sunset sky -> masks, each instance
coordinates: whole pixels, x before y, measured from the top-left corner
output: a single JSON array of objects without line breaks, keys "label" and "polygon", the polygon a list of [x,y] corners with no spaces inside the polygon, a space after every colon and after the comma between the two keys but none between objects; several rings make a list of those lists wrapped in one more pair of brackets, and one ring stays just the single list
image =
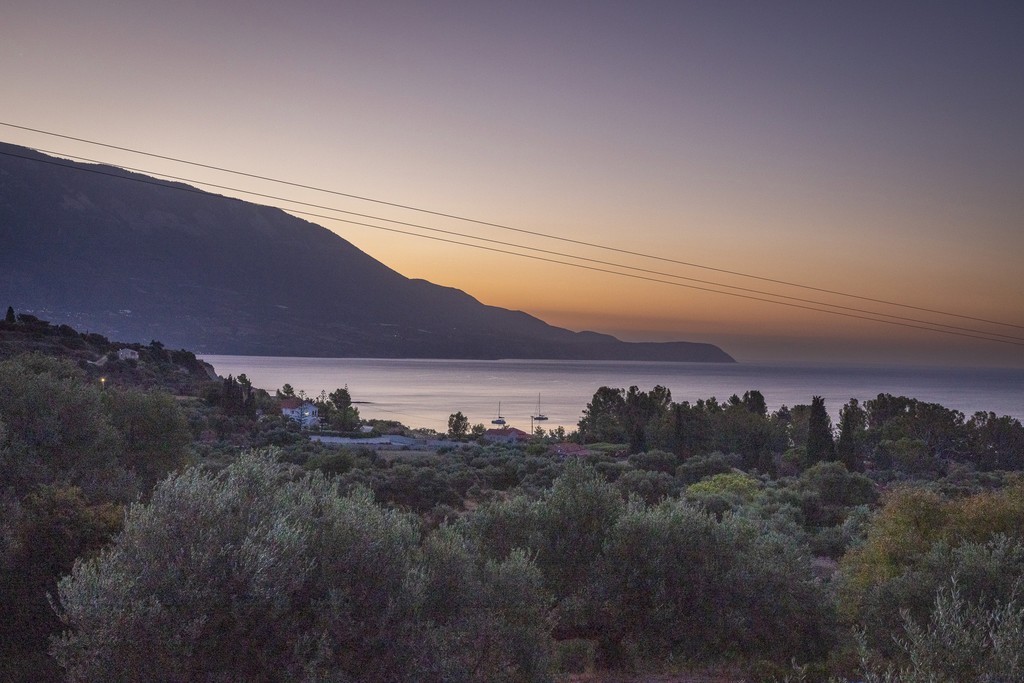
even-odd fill
[{"label": "sunset sky", "polygon": [[[0,121],[307,185],[667,259],[655,260],[198,168],[0,125],[1,141],[497,240],[479,244],[567,261],[581,256],[613,265],[587,264],[665,281],[679,275],[720,285],[678,280],[675,285],[537,261],[305,215],[407,276],[463,289],[485,303],[526,311],[556,325],[611,333],[629,340],[689,340],[715,343],[741,360],[802,359],[1024,366],[1024,4],[1017,2],[443,2],[51,0],[14,1],[0,5]],[[956,326],[967,335],[1004,335],[1012,344],[917,330],[678,286],[743,287],[759,299],[779,294],[870,311]],[[682,265],[677,261],[967,316],[949,317]],[[217,190],[294,210],[299,205]]]}]

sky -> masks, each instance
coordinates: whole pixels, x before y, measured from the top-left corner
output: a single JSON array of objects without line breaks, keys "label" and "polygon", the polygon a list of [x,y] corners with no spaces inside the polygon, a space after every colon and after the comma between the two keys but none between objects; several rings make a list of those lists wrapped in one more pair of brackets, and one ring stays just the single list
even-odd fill
[{"label": "sky", "polygon": [[[1024,366],[1024,5],[1018,2],[492,2],[141,0],[17,0],[0,5],[0,120],[0,132],[2,141],[232,188],[215,191],[286,208],[330,229],[402,274],[461,289],[487,304],[526,311],[558,326],[607,332],[628,340],[714,342],[741,361],[791,360]],[[352,195],[317,192],[46,135],[56,133]],[[390,232],[382,227],[452,240],[461,244]],[[458,233],[445,235],[380,219]],[[958,335],[920,329],[938,323]],[[351,196],[437,212],[429,214]]]}]

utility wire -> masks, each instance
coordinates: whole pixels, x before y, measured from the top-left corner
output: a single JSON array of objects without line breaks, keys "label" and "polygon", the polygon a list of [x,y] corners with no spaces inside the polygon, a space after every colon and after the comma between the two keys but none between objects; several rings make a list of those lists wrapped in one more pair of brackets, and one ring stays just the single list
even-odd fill
[{"label": "utility wire", "polygon": [[[488,243],[514,247],[520,249],[648,274],[761,295],[818,306],[824,306],[851,312],[883,317],[901,321],[920,324],[1024,342],[1024,338],[1000,333],[869,310],[749,288],[653,270],[519,244],[510,244],[498,240],[402,221],[349,211],[333,207],[232,187],[131,167],[119,166],[120,169],[155,175],[167,179],[198,184],[205,186],[313,208],[337,212],[345,214]],[[381,229],[385,228],[364,223],[292,209],[287,209],[295,213],[344,222],[360,226]],[[54,151],[34,148],[38,151],[98,164],[103,162],[81,156],[69,155]],[[64,167],[73,168],[62,164],[56,164]]]},{"label": "utility wire", "polygon": [[1014,328],[1024,329],[1024,325],[1020,325],[961,314],[823,288],[721,268],[628,250],[603,244],[573,239],[472,218],[368,197],[226,168],[87,139],[1,121],[3,126],[150,157],[241,176],[334,195],[377,204],[475,224],[588,247],[751,279],[791,287],[940,315]]},{"label": "utility wire", "polygon": [[[927,323],[920,325],[820,308],[720,290],[612,270],[491,247],[438,237],[378,226],[322,215],[299,211],[295,213],[369,227],[375,229],[503,254],[511,255],[543,262],[567,266],[641,280],[708,292],[817,312],[917,329],[954,335],[995,342],[999,342],[1024,347],[1024,341],[1017,338],[1006,339],[990,337],[983,331],[973,334],[935,327],[929,327],[924,325],[936,325],[936,323]],[[763,293],[767,296],[777,296],[770,293]]]},{"label": "utility wire", "polygon": [[[293,210],[294,213],[410,236],[550,263],[680,287],[823,313],[922,330],[1020,346],[1024,346],[1024,340],[1011,337],[1006,339],[994,338],[987,332],[979,330],[968,330],[974,333],[962,332],[935,327],[942,324],[923,321],[923,325],[871,317],[871,315],[888,315],[866,311],[869,315],[860,315],[771,299],[676,282],[640,275],[575,263],[450,239],[432,236],[304,211]],[[99,169],[82,168],[76,165],[63,164],[56,160],[41,159],[0,151],[3,155],[74,170],[127,180],[155,186],[209,196],[208,192],[189,186],[165,183],[153,178],[128,176]],[[756,292],[765,296],[781,296],[770,292]],[[577,258],[570,255],[563,255],[569,258]],[[189,181],[202,184],[202,181]],[[834,304],[819,304],[829,306]],[[527,249],[532,247],[519,247]]]}]

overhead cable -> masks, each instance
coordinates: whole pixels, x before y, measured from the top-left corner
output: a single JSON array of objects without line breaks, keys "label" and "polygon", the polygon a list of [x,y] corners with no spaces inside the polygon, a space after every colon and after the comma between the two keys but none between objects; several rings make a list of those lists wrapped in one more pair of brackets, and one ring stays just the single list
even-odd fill
[{"label": "overhead cable", "polygon": [[[130,167],[116,166],[121,169],[158,176],[171,180],[193,183],[204,186],[279,201],[410,227],[493,244],[499,244],[525,250],[648,274],[766,296],[818,306],[824,306],[844,311],[888,318],[905,322],[928,325],[1024,342],[1024,338],[1006,334],[869,310],[749,288],[653,270],[525,245],[508,243],[503,241],[382,217],[359,213],[346,210],[273,195]],[[294,209],[281,209],[305,215],[348,223],[354,225],[385,230],[383,227]],[[37,151],[98,164],[104,163],[97,160],[34,147]],[[401,234],[416,234],[393,230]]]},{"label": "overhead cable", "polygon": [[574,239],[473,218],[359,195],[227,168],[131,148],[0,121],[0,125],[21,130],[169,161],[250,178],[416,212],[582,246],[648,259],[791,287],[928,313],[1014,328],[1024,329],[1023,325],[994,320],[835,290],[685,261],[621,248],[603,244]]},{"label": "overhead cable", "polygon": [[[806,310],[904,327],[1020,346],[1024,346],[1024,339],[1007,335],[969,328],[957,328],[940,323],[910,319],[879,312],[855,310],[867,316],[815,306],[829,306],[835,308],[847,308],[834,304],[796,299],[813,305],[806,305],[762,297],[794,298],[765,291],[734,288],[753,292],[763,296],[755,296],[666,280],[658,278],[602,268],[503,249],[422,234],[305,211],[289,209],[292,213],[410,236],[550,263],[641,280],[719,294]],[[175,190],[208,195],[206,191],[193,187],[162,182],[154,178],[128,176],[99,169],[85,168],[78,165],[63,164],[58,160],[41,159],[0,151],[3,155],[62,167],[73,170],[92,173]],[[256,193],[158,173],[153,174],[171,179],[267,197]],[[582,257],[541,250],[530,246],[510,245],[519,248],[542,252],[580,260],[596,261]],[[492,243],[496,241],[438,229],[427,229]],[[643,271],[634,267],[607,262],[595,261],[605,265]],[[733,287],[734,286],[697,280],[713,286]],[[284,201],[305,204],[288,198],[275,198]],[[680,276],[668,275],[672,277],[694,281]],[[878,318],[869,316],[886,316],[893,319]],[[411,227],[425,227],[412,224],[404,224]],[[91,163],[104,163],[88,159]],[[136,169],[123,169],[149,173]],[[321,207],[330,210],[339,210],[328,207]]]}]

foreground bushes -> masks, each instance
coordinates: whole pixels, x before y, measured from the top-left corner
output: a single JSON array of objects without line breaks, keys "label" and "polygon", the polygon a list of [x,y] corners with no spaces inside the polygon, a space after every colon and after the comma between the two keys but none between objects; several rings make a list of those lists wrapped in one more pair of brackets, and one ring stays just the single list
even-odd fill
[{"label": "foreground bushes", "polygon": [[638,499],[624,504],[618,489],[585,465],[573,464],[539,500],[519,497],[486,506],[457,526],[444,526],[425,534],[416,517],[380,507],[364,489],[346,496],[320,473],[306,473],[275,462],[272,454],[248,454],[216,476],[194,469],[172,476],[156,487],[150,502],[130,507],[122,534],[95,559],[80,563],[59,585],[59,605],[66,630],[51,650],[72,681],[192,680],[395,681],[548,681],[552,637],[590,639],[602,664],[619,666],[672,659],[707,661],[729,657],[809,660],[825,655],[832,631],[826,594],[812,576],[808,558],[793,541],[731,514],[721,520],[677,499],[650,507]]},{"label": "foreground bushes", "polygon": [[992,609],[1000,601],[1006,602],[1024,594],[1024,487],[1016,484],[995,492],[986,492],[951,500],[922,489],[897,490],[889,495],[885,505],[869,527],[866,542],[843,558],[839,606],[845,618],[864,627],[870,646],[889,656],[900,654],[890,634],[899,632],[905,622],[902,612],[917,623],[927,623],[933,613],[936,596],[952,579],[957,582],[959,594],[967,601],[984,609]]},{"label": "foreground bushes", "polygon": [[998,601],[990,608],[962,599],[958,585],[954,582],[938,591],[930,619],[926,625],[919,624],[904,613],[903,635],[894,639],[906,664],[898,667],[891,664],[884,667],[864,661],[864,683],[932,683],[938,681],[992,683],[1021,680],[1024,675],[1024,608],[1015,599],[1008,602]]},{"label": "foreground bushes", "polygon": [[122,535],[96,559],[80,564],[59,584],[59,601],[66,630],[51,650],[72,681],[158,681],[283,680],[306,681],[542,681],[548,679],[548,639],[540,574],[521,552],[499,561],[480,561],[465,538],[445,528],[421,540],[414,518],[379,508],[365,492],[344,496],[319,474],[294,478],[269,455],[249,454],[216,476],[192,469],[159,484],[150,503],[130,508]]},{"label": "foreground bushes", "polygon": [[792,657],[802,661],[825,655],[833,630],[830,604],[822,585],[812,576],[810,560],[795,541],[748,520],[727,514],[722,520],[676,498],[651,507],[638,500],[624,505],[617,489],[589,467],[573,463],[539,500],[517,498],[487,506],[467,520],[485,553],[498,560],[517,547],[528,547],[555,598],[554,633],[559,639],[584,638],[596,641],[598,664],[617,667],[668,660],[715,661],[731,658],[768,658],[787,663]]},{"label": "foreground bushes", "polygon": [[[567,669],[678,666],[682,663],[756,662],[764,680],[784,676],[794,662],[822,668],[826,660],[854,656],[853,633],[860,633],[870,659],[859,670],[859,680],[896,681],[941,680],[983,680],[987,672],[1016,672],[1024,615],[1019,607],[1024,584],[1021,489],[1016,486],[952,500],[921,490],[894,491],[874,519],[849,517],[867,526],[867,538],[844,557],[838,573],[840,605],[851,631],[838,626],[832,589],[813,572],[808,540],[794,520],[830,524],[843,518],[835,504],[859,510],[875,490],[837,464],[819,465],[785,489],[726,473],[704,481],[755,485],[749,502],[734,492],[737,508],[716,513],[705,509],[701,495],[649,504],[641,495],[624,500],[621,482],[609,483],[596,468],[574,461],[542,493],[497,499],[436,528],[414,515],[382,507],[365,488],[342,494],[344,480],[276,462],[274,453],[248,454],[215,476],[194,468],[158,484],[149,503],[133,505],[115,542],[59,583],[58,597],[65,631],[50,650],[73,681],[193,680],[300,681],[550,681],[554,660]],[[848,659],[834,673],[851,673],[854,664]]]}]

